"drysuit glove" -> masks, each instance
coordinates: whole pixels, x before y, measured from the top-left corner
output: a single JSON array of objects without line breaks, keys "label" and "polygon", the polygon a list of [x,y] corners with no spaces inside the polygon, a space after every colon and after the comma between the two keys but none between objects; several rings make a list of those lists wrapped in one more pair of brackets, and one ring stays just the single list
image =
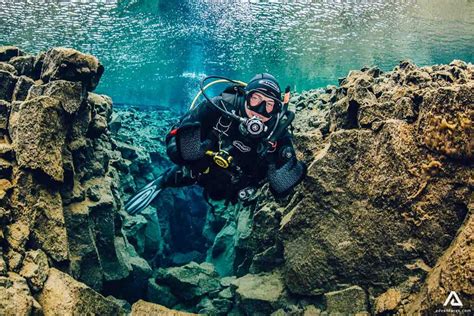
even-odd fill
[{"label": "drysuit glove", "polygon": [[195,123],[186,123],[179,127],[176,133],[176,142],[178,154],[182,160],[186,163],[190,163],[195,162],[203,158],[206,152],[210,146],[210,139],[203,142],[201,140],[201,124],[198,122]]},{"label": "drysuit glove", "polygon": [[287,161],[284,165],[277,169],[275,164],[270,164],[268,170],[267,176],[269,181],[271,191],[274,196],[279,198],[285,196],[290,193],[292,189],[302,181],[306,175],[307,171],[306,164],[294,158]]}]

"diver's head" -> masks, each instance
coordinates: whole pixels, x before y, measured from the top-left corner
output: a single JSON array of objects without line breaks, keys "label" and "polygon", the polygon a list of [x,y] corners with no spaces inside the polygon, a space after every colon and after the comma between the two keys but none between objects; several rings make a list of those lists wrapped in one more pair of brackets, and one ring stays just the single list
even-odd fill
[{"label": "diver's head", "polygon": [[262,120],[263,123],[270,121],[276,114],[280,112],[282,107],[281,94],[281,88],[273,75],[266,73],[261,73],[253,77],[245,88],[246,93],[245,112],[249,118],[256,117]]}]

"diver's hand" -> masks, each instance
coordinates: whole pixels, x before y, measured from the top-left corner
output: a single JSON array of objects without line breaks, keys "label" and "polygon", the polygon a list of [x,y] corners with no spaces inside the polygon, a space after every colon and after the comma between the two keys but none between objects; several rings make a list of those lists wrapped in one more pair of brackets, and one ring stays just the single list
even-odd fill
[{"label": "diver's hand", "polygon": [[198,122],[194,123],[186,123],[181,126],[177,129],[176,136],[176,141],[177,149],[178,153],[183,161],[188,162],[194,162],[201,159],[205,156],[205,152],[209,149],[210,143],[210,139],[203,142],[201,140],[201,124]]},{"label": "diver's hand", "polygon": [[291,190],[303,180],[306,175],[307,171],[306,164],[295,158],[291,159],[278,169],[277,169],[275,164],[270,164],[268,170],[267,176],[269,181],[271,191],[275,196],[280,197],[284,196],[291,192]]}]

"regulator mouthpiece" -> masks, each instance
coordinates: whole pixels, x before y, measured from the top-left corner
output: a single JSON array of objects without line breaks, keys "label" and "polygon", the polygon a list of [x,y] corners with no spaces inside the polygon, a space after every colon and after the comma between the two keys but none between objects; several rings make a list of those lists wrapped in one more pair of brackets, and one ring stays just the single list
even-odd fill
[{"label": "regulator mouthpiece", "polygon": [[256,117],[252,117],[252,118],[245,120],[241,125],[241,132],[245,135],[249,135],[253,137],[259,137],[269,129],[265,125],[260,119]]}]

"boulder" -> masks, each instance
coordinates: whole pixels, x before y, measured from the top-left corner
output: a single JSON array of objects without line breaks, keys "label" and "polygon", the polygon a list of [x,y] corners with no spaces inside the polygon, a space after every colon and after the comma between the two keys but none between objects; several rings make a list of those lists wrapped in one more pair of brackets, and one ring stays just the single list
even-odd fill
[{"label": "boulder", "polygon": [[34,70],[35,56],[27,55],[23,56],[20,56],[14,57],[9,60],[9,64],[11,64],[15,68],[18,75],[23,75],[29,77],[33,77]]},{"label": "boulder", "polygon": [[13,92],[17,81],[17,79],[12,73],[0,70],[0,100],[11,101],[12,99]]},{"label": "boulder", "polygon": [[420,128],[420,134],[421,142],[430,149],[436,152],[452,158],[468,161],[473,157],[473,148],[472,135],[474,131],[472,108],[472,103],[474,99],[474,84],[466,84],[455,87],[443,87],[426,94],[420,107],[420,115],[417,123]]},{"label": "boulder", "polygon": [[89,91],[94,90],[98,84],[104,70],[104,68],[96,57],[82,53],[76,50],[68,48],[52,48],[46,52],[43,63],[41,75],[41,79],[45,82],[56,80],[64,80],[78,82],[82,82],[83,86]]},{"label": "boulder", "polygon": [[[387,120],[379,132],[361,129],[340,130],[330,134],[326,141],[326,146],[316,154],[316,159],[309,168],[306,185],[302,192],[304,197],[285,211],[286,215],[280,229],[284,250],[286,283],[292,292],[309,295],[335,289],[335,283],[368,285],[376,282],[383,293],[392,283],[401,283],[414,273],[409,266],[420,257],[426,264],[431,265],[437,257],[441,255],[447,244],[433,241],[445,238],[449,244],[465,215],[468,197],[466,189],[465,171],[459,171],[456,176],[446,177],[429,176],[431,196],[425,189],[428,177],[425,171],[440,165],[419,148],[414,127],[405,121]],[[458,187],[458,193],[453,195],[448,191],[459,182],[465,184]],[[415,233],[407,231],[406,224],[416,227]],[[418,269],[419,276],[423,277],[427,272]],[[403,247],[408,241],[416,247]]]},{"label": "boulder", "polygon": [[27,316],[32,314],[34,310],[38,308],[38,306],[33,297],[27,284],[26,280],[16,273],[9,272],[7,276],[0,276],[0,315],[16,315]]},{"label": "boulder", "polygon": [[45,253],[41,250],[33,250],[26,252],[25,257],[23,261],[23,265],[19,273],[23,277],[27,280],[30,286],[34,291],[38,291],[42,288],[44,283],[48,277],[49,271],[48,259]]},{"label": "boulder", "polygon": [[9,115],[10,111],[11,105],[10,103],[3,100],[0,100],[0,130],[6,130],[8,126]]},{"label": "boulder", "polygon": [[[409,314],[434,314],[439,309],[465,309],[474,306],[474,288],[472,282],[472,255],[474,236],[474,218],[472,215],[472,206],[471,204],[470,214],[460,228],[458,234],[444,254],[439,259],[428,275],[421,289],[410,297],[409,302],[403,309],[404,313]],[[457,307],[450,305],[444,306],[448,297],[454,291],[463,305],[462,307]]]},{"label": "boulder", "polygon": [[94,93],[88,93],[88,97],[87,100],[91,106],[95,114],[98,115],[103,116],[106,120],[107,122],[111,121],[112,115],[112,100],[109,96],[96,94]]},{"label": "boulder", "polygon": [[171,294],[171,290],[169,287],[160,285],[155,282],[155,279],[151,278],[148,281],[147,297],[146,295],[147,300],[151,302],[169,307],[171,307],[177,304],[178,300],[175,295]]},{"label": "boulder", "polygon": [[84,284],[75,280],[70,276],[54,268],[50,268],[48,279],[47,279],[42,290],[38,295],[38,300],[42,307],[45,316],[52,315],[57,315],[58,311],[62,314],[74,315],[81,314],[112,315],[125,315],[124,310],[117,304],[107,299]]},{"label": "boulder", "polygon": [[233,281],[231,287],[236,294],[238,307],[243,310],[245,314],[249,315],[258,314],[269,314],[277,310],[285,292],[282,278],[277,272],[254,275],[255,274],[248,274]]},{"label": "boulder", "polygon": [[81,82],[73,82],[62,80],[56,80],[40,86],[35,86],[31,88],[28,95],[28,99],[32,99],[41,95],[48,96],[60,101],[61,105],[65,112],[69,114],[73,114],[77,112],[80,108],[82,104],[85,99],[86,93]]},{"label": "boulder", "polygon": [[352,286],[343,290],[326,293],[324,296],[326,301],[327,312],[330,314],[335,313],[333,314],[339,313],[345,315],[350,315],[360,313],[367,312],[367,299],[365,291],[361,287],[357,286]]},{"label": "boulder", "polygon": [[401,294],[399,290],[392,288],[390,288],[390,289],[378,296],[375,301],[375,313],[377,314],[390,313],[396,312],[399,304],[400,304],[401,300]]},{"label": "boulder", "polygon": [[34,84],[34,80],[30,78],[25,76],[20,76],[17,82],[13,91],[12,97],[12,101],[23,101],[27,99],[28,93],[30,89]]},{"label": "boulder", "polygon": [[11,272],[12,271],[18,272],[21,266],[23,258],[22,254],[12,249],[8,249],[7,254],[6,252],[5,258],[7,262],[8,268]]},{"label": "boulder", "polygon": [[170,309],[160,305],[140,300],[132,305],[132,309],[131,316],[154,315],[162,315],[177,316],[198,315],[196,314],[182,312]]},{"label": "boulder", "polygon": [[17,75],[17,71],[16,71],[15,67],[8,63],[4,62],[0,62],[0,71],[8,72],[14,75]]},{"label": "boulder", "polygon": [[17,114],[18,119],[12,127],[15,131],[13,138],[13,145],[16,153],[18,164],[21,168],[26,168],[40,171],[54,180],[61,183],[64,179],[63,159],[62,153],[65,142],[65,135],[66,131],[63,120],[62,109],[58,100],[45,96],[41,96],[22,103]]},{"label": "boulder", "polygon": [[220,289],[220,285],[218,275],[211,264],[207,263],[198,264],[194,262],[188,264],[180,267],[174,267],[162,270],[160,274],[157,276],[156,283],[162,285],[167,285],[175,296],[184,300],[191,300],[209,293],[217,293]]},{"label": "boulder", "polygon": [[11,248],[17,251],[22,251],[29,237],[30,233],[29,225],[27,223],[20,221],[11,224],[7,226],[6,235],[6,239],[9,244]]},{"label": "boulder", "polygon": [[12,58],[18,56],[23,56],[24,54],[24,52],[20,49],[18,47],[10,46],[0,46],[0,61],[8,61]]}]

